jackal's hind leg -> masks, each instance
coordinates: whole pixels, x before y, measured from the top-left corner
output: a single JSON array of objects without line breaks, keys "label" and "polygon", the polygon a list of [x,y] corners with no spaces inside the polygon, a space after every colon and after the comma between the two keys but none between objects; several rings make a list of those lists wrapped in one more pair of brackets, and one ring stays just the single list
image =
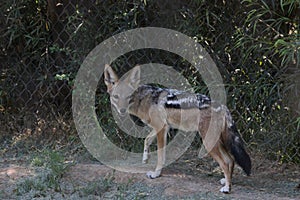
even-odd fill
[{"label": "jackal's hind leg", "polygon": [[228,154],[224,148],[220,146],[216,147],[210,152],[210,154],[216,161],[217,161],[221,168],[224,173],[224,177],[226,178],[221,179],[220,182],[223,186],[224,185],[220,190],[220,192],[226,193],[230,193],[231,187],[231,182],[234,165],[234,161],[232,157]]},{"label": "jackal's hind leg", "polygon": [[150,156],[149,153],[149,148],[153,141],[156,135],[156,131],[154,130],[152,130],[149,135],[145,138],[144,144],[144,148],[143,157],[142,163],[147,163]]}]

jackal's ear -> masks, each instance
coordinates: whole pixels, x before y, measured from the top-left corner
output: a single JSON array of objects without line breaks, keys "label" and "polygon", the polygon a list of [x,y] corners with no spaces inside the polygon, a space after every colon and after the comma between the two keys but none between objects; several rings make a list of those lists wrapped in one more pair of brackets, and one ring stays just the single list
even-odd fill
[{"label": "jackal's ear", "polygon": [[138,65],[134,67],[131,71],[129,75],[129,79],[130,83],[133,88],[138,88],[138,87],[140,83],[140,66]]},{"label": "jackal's ear", "polygon": [[104,81],[107,87],[107,92],[110,93],[111,93],[112,88],[118,81],[119,80],[118,77],[113,70],[110,65],[106,64],[105,66],[104,73]]}]

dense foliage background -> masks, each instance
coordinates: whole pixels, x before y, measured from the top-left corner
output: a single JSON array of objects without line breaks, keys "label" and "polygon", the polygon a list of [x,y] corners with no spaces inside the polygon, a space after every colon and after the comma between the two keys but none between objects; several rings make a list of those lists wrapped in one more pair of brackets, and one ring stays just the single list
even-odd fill
[{"label": "dense foliage background", "polygon": [[[10,153],[18,155],[37,149],[48,147],[53,148],[68,148],[74,152],[82,148],[72,121],[71,104],[71,97],[73,82],[82,61],[96,45],[113,35],[134,28],[150,26],[174,29],[196,39],[211,54],[223,77],[228,96],[228,105],[248,146],[252,151],[280,161],[300,162],[300,54],[300,0],[247,0],[243,1],[235,0],[224,1],[192,0],[188,1],[172,0],[103,1],[97,0],[90,1],[76,0],[34,0],[9,0],[0,2],[0,129],[1,154]],[[129,53],[116,60],[112,65],[121,68],[120,73],[124,73],[137,63],[157,62],[171,65],[186,76],[197,92],[206,92],[200,77],[185,61],[167,52],[148,49]],[[138,140],[122,133],[113,122],[108,97],[105,93],[106,89],[102,81],[99,85],[96,104],[99,120],[105,129],[111,132],[111,139],[125,148],[138,149],[142,146],[142,140]]]}]

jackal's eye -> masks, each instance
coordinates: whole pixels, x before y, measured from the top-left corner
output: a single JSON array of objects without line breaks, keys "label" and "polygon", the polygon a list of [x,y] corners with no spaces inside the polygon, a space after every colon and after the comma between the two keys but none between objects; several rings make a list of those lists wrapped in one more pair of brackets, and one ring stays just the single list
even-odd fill
[{"label": "jackal's eye", "polygon": [[118,99],[120,97],[117,95],[113,95],[113,98]]}]

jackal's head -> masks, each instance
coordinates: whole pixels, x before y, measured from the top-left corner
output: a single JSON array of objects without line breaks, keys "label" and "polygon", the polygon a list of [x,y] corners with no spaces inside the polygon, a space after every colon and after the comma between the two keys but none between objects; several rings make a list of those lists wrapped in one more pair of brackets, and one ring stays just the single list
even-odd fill
[{"label": "jackal's head", "polygon": [[107,87],[107,92],[109,93],[110,97],[111,104],[115,107],[120,115],[124,116],[127,110],[129,105],[129,101],[132,94],[138,87],[140,82],[140,67],[138,66],[135,67],[127,73],[126,73],[120,80],[112,68],[107,64],[105,65],[104,74],[104,80]]}]

